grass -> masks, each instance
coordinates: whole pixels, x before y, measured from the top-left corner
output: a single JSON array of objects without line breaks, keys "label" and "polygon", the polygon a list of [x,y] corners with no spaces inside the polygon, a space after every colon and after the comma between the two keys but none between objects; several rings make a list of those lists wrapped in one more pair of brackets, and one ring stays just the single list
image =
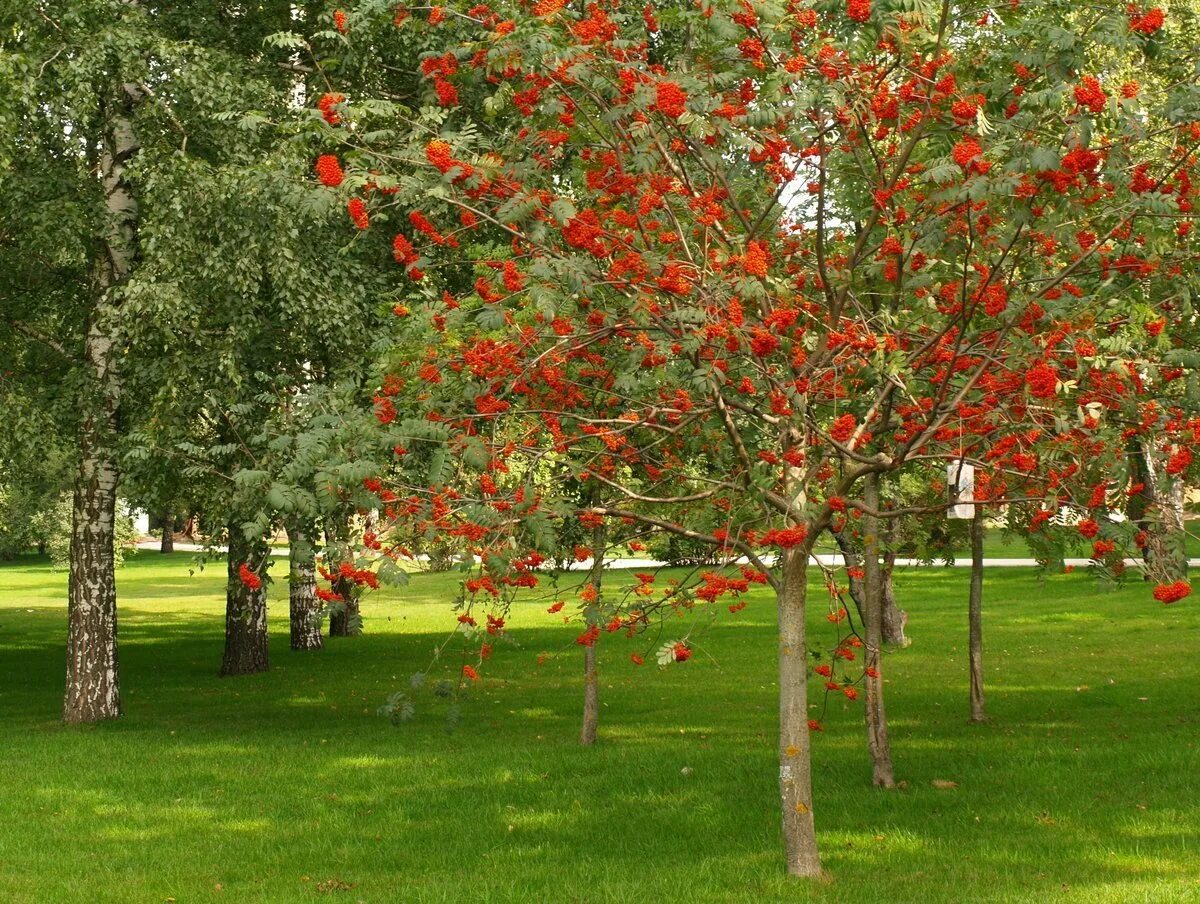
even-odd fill
[{"label": "grass", "polygon": [[[57,722],[62,688],[65,578],[35,560],[0,567],[0,711],[5,765],[0,790],[0,899],[6,902],[609,902],[675,900],[706,902],[1165,902],[1200,902],[1200,610],[1191,600],[1163,608],[1138,585],[1107,593],[1079,572],[1040,583],[1022,568],[987,573],[988,725],[966,725],[965,570],[904,571],[897,580],[915,644],[888,657],[888,703],[900,792],[870,789],[860,705],[833,705],[815,742],[816,814],[828,879],[800,885],[782,877],[776,794],[773,612],[765,593],[705,634],[693,661],[661,671],[629,664],[630,640],[604,638],[602,744],[577,748],[580,658],[570,629],[531,603],[518,608],[510,622],[521,649],[497,651],[454,733],[444,731],[444,711],[424,699],[414,721],[395,729],[374,711],[427,657],[446,624],[450,578],[426,575],[365,603],[366,636],[334,640],[318,655],[287,650],[285,603],[274,602],[270,674],[220,680],[222,567],[188,576],[189,554],[137,553],[119,575],[125,718],[97,728],[67,729]],[[824,643],[829,627],[814,610],[813,629]],[[538,668],[535,653],[560,653]]]},{"label": "grass", "polygon": [[[1012,559],[1029,558],[1033,555],[1023,537],[997,526],[985,527],[983,550],[985,558]],[[953,555],[957,562],[969,564],[971,555],[969,540],[963,527],[953,546]],[[1190,558],[1200,557],[1200,534],[1196,534],[1195,521],[1190,519],[1188,525],[1189,532],[1185,538],[1185,550]],[[1067,558],[1087,558],[1090,554],[1090,542],[1080,537],[1074,548],[1067,551]],[[818,540],[817,551],[823,553],[838,553],[837,547],[826,533]],[[910,553],[901,553],[902,558]]]}]

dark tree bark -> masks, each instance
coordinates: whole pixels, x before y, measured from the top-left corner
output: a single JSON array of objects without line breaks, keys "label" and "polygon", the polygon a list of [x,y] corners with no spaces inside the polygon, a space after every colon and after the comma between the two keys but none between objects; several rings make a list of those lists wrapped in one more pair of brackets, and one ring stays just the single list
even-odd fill
[{"label": "dark tree bark", "polygon": [[[892,577],[896,555],[890,551],[885,555],[882,573],[883,611],[883,639],[885,643],[901,646],[907,646],[909,642],[905,632],[907,617],[905,611],[900,609],[896,601]],[[844,531],[832,532],[848,571],[861,567],[861,558],[858,551]],[[865,623],[864,589],[862,579],[850,575],[849,580],[850,594],[859,616],[860,623]]]},{"label": "dark tree bark", "polygon": [[293,651],[321,650],[323,643],[321,628],[320,603],[316,595],[316,576],[315,549],[311,537],[299,524],[288,527],[289,554],[290,646]]},{"label": "dark tree bark", "polygon": [[[1130,463],[1130,475],[1132,484],[1141,484],[1139,491],[1128,493],[1126,505],[1126,516],[1141,530],[1149,530],[1147,514],[1155,502],[1154,482],[1153,475],[1143,447],[1136,436],[1128,438],[1126,449],[1127,458]],[[1150,547],[1143,548],[1143,557],[1149,565]]]},{"label": "dark tree bark", "polygon": [[808,723],[806,637],[805,616],[807,588],[807,562],[809,550],[797,546],[784,552],[777,600],[779,627],[779,694],[780,722],[778,755],[780,764],[779,781],[787,871],[790,876],[813,877],[820,875],[820,862],[813,815],[810,740]]},{"label": "dark tree bark", "polygon": [[861,521],[864,543],[863,566],[863,611],[866,677],[865,717],[874,786],[895,788],[894,768],[892,763],[884,698],[882,648],[884,576],[880,558],[879,517],[871,512],[879,511],[879,475],[873,472],[865,478],[863,499],[866,510]]},{"label": "dark tree bark", "polygon": [[[330,637],[350,637],[362,632],[355,629],[356,625],[361,625],[359,603],[354,593],[355,586],[351,580],[340,577],[333,581],[331,589],[340,596],[343,603],[330,613],[328,633]],[[327,526],[325,532],[327,552],[336,549],[340,538],[336,532]],[[332,570],[337,568],[338,563],[331,560],[326,565]]]},{"label": "dark tree bark", "polygon": [[103,216],[94,271],[94,299],[84,344],[85,383],[79,406],[85,413],[79,432],[80,457],[74,484],[68,596],[68,636],[63,718],[68,723],[92,722],[120,716],[114,547],[114,523],[119,472],[115,452],[121,390],[118,368],[121,353],[111,334],[111,317],[120,303],[120,288],[130,279],[138,257],[138,200],[126,168],[141,149],[133,125],[134,114],[144,95],[136,84],[120,84],[101,104],[102,141],[98,164],[103,194]]},{"label": "dark tree bark", "polygon": [[160,553],[167,554],[174,552],[174,516],[172,512],[168,510],[163,513],[162,518]]},{"label": "dark tree bark", "polygon": [[982,620],[983,573],[984,560],[983,553],[984,523],[982,505],[976,505],[970,528],[972,552],[969,604],[969,660],[970,682],[970,721],[974,723],[985,721],[986,717],[984,691]]},{"label": "dark tree bark", "polygon": [[[599,698],[597,652],[596,643],[584,647],[584,700],[580,744],[586,746],[594,744],[597,739],[599,711]],[[599,619],[598,608],[603,576],[603,562],[605,554],[607,534],[605,521],[594,525],[592,542],[593,562],[590,577],[590,583],[596,593],[596,601],[587,607],[585,615],[589,627]]]},{"label": "dark tree bark", "polygon": [[[224,654],[220,672],[222,676],[243,675],[267,671],[269,667],[268,646],[266,586],[265,580],[269,555],[267,543],[263,539],[247,540],[237,524],[230,524],[229,531],[226,628]],[[240,579],[239,572],[242,563],[260,579],[261,586],[255,590]]]},{"label": "dark tree bark", "polygon": [[896,558],[896,553],[890,549],[883,556],[882,592],[883,596],[882,617],[882,635],[884,643],[902,647],[907,646],[910,642],[906,635],[907,614],[905,610],[900,609],[895,599],[893,576]]},{"label": "dark tree bark", "polygon": [[358,621],[360,616],[359,602],[354,593],[354,585],[352,581],[343,577],[339,577],[332,583],[332,590],[342,598],[343,602],[335,611],[331,612],[329,623],[329,637],[350,637],[362,632],[354,630],[355,625]]}]

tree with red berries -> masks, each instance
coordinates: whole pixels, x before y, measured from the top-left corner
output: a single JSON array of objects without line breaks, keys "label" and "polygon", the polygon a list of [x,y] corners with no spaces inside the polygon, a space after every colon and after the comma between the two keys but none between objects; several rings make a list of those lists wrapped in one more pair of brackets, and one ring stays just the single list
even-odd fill
[{"label": "tree with red berries", "polygon": [[[788,872],[806,877],[820,873],[813,815],[806,623],[810,553],[821,532],[865,517],[865,571],[878,571],[879,479],[914,462],[962,457],[965,429],[1003,451],[991,460],[997,474],[1042,472],[1041,487],[1056,490],[1064,470],[1100,484],[1097,423],[1073,418],[1081,395],[1100,402],[1133,389],[1137,374],[1089,367],[1074,351],[1079,341],[1132,329],[1158,280],[1193,281],[1187,232],[1200,110],[1186,91],[1148,97],[1095,75],[1093,53],[1137,57],[1141,34],[1115,9],[1061,46],[1062,11],[1051,4],[968,21],[947,4],[902,13],[855,2],[843,7],[722,2],[636,14],[595,3],[580,12],[546,0],[531,7],[500,4],[410,10],[398,20],[430,41],[423,107],[375,106],[405,130],[365,138],[336,161],[407,282],[394,355],[381,362],[392,391],[375,404],[374,491],[397,536],[415,529],[463,537],[481,561],[479,576],[465,582],[463,606],[502,606],[511,588],[538,582],[531,566],[558,522],[583,515],[670,532],[746,558],[740,579],[713,571],[667,597],[725,604],[759,580],[774,588],[779,614],[779,787]],[[876,782],[890,782],[877,603],[865,640]],[[604,486],[607,504],[569,504],[551,476],[560,468]],[[856,645],[844,642],[820,668],[829,692],[858,696],[848,676]],[[637,630],[662,604],[617,612],[618,626]],[[659,661],[687,661],[693,647],[681,639]],[[661,47],[676,48],[669,71],[654,60]]]}]

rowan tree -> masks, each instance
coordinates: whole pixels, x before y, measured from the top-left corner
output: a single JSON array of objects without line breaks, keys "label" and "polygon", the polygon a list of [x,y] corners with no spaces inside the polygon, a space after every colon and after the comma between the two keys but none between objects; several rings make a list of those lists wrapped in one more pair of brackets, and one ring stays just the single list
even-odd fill
[{"label": "rowan tree", "polygon": [[[1089,68],[1095,53],[1137,56],[1155,19],[1113,8],[1076,31],[1067,3],[1019,8],[1002,20],[933,3],[902,12],[859,1],[811,6],[722,2],[638,13],[593,2],[582,13],[551,0],[529,7],[505,4],[398,9],[396,23],[440,38],[423,62],[430,105],[391,111],[404,130],[349,139],[355,150],[318,160],[320,177],[345,186],[380,230],[412,287],[397,316],[398,347],[375,405],[377,473],[366,481],[389,521],[466,538],[483,563],[464,591],[480,606],[535,583],[548,532],[568,516],[643,524],[746,556],[742,576],[712,571],[665,603],[615,612],[616,628],[632,629],[678,602],[728,604],[756,581],[769,583],[778,597],[780,681],[779,786],[789,873],[819,873],[812,807],[805,617],[809,558],[818,535],[857,510],[877,537],[879,477],[919,459],[961,456],[961,425],[1005,450],[993,467],[1043,472],[1042,486],[1061,487],[1064,470],[1097,484],[1107,439],[1096,418],[1072,421],[1077,399],[1116,380],[1126,392],[1137,376],[1080,367],[1074,345],[1140,317],[1155,279],[1188,282],[1190,197],[1200,131],[1195,93],[1177,85],[1152,98]],[[551,465],[600,484],[621,503],[576,506],[560,497]],[[872,628],[867,694],[883,713],[878,632]],[[877,780],[886,783],[890,762],[881,718],[870,722]],[[687,36],[669,71],[653,62],[655,46]],[[680,640],[660,661],[688,661],[692,647]],[[858,692],[825,670],[826,682],[853,698]],[[854,650],[839,643],[833,655],[848,662]],[[875,543],[864,564],[878,569]]]}]

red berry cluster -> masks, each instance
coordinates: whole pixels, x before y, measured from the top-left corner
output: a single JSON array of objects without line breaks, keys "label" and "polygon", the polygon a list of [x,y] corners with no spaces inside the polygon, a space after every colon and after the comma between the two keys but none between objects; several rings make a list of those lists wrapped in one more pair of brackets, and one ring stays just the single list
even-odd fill
[{"label": "red berry cluster", "polygon": [[238,573],[239,579],[244,586],[252,591],[256,591],[260,589],[262,585],[262,580],[255,572],[250,569],[246,563],[239,564]]},{"label": "red berry cluster", "polygon": [[665,116],[672,118],[679,118],[686,110],[687,95],[680,86],[672,82],[666,81],[658,84],[656,91],[656,99],[655,108]]},{"label": "red berry cluster", "polygon": [[1161,584],[1155,587],[1153,594],[1154,598],[1166,604],[1171,604],[1190,595],[1192,591],[1190,584],[1183,580],[1178,580],[1170,584]]},{"label": "red berry cluster", "polygon": [[359,198],[351,198],[347,204],[347,210],[350,218],[353,223],[358,229],[363,230],[367,229],[369,224],[368,214],[366,206],[363,200]]},{"label": "red berry cluster", "polygon": [[1103,112],[1107,102],[1107,96],[1103,89],[1099,80],[1093,76],[1084,76],[1074,90],[1074,97],[1079,106],[1084,107],[1097,114]]},{"label": "red berry cluster", "polygon": [[317,160],[314,168],[319,181],[324,185],[331,187],[337,187],[343,182],[344,174],[337,156],[328,154],[320,156]]},{"label": "red berry cluster", "polygon": [[345,95],[338,93],[325,93],[318,101],[317,106],[326,122],[331,125],[337,125],[341,122],[341,118],[339,114],[334,108],[345,101]]},{"label": "red berry cluster", "polygon": [[1165,18],[1163,10],[1156,7],[1141,14],[1134,6],[1130,13],[1129,26],[1131,31],[1144,35],[1152,35],[1162,28]]}]

